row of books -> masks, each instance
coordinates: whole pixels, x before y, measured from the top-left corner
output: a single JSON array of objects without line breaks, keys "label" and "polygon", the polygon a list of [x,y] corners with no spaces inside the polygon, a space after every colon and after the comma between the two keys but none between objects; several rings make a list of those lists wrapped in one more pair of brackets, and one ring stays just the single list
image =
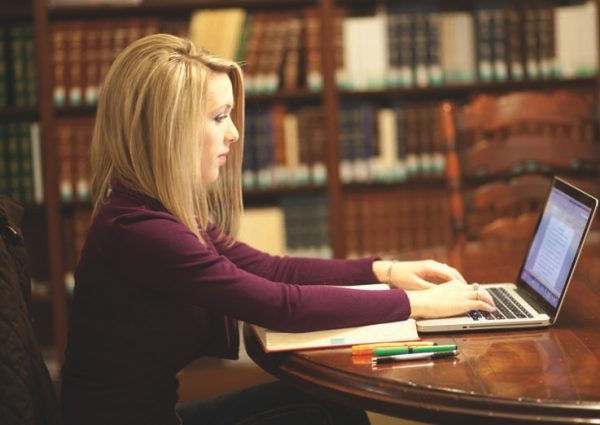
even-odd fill
[{"label": "row of books", "polygon": [[[310,185],[324,185],[327,177],[324,154],[323,108],[317,107],[302,107],[293,111],[287,111],[283,104],[277,104],[265,110],[249,107],[247,111],[246,120],[243,171],[244,188],[248,190],[281,187],[294,187]],[[65,202],[80,201],[85,202],[89,200],[89,178],[90,172],[89,151],[93,128],[93,118],[89,117],[59,119],[56,126],[56,142],[58,169],[59,192],[61,200]]]},{"label": "row of books", "polygon": [[[362,183],[377,182],[396,183],[403,182],[413,177],[441,177],[445,169],[444,147],[440,132],[437,102],[399,102],[391,107],[382,108],[367,102],[343,102],[339,108],[340,176],[343,183]],[[323,186],[327,180],[325,153],[326,140],[324,128],[324,113],[321,106],[305,106],[292,109],[283,104],[276,103],[267,108],[248,107],[246,116],[243,170],[243,185],[246,190],[310,186]],[[92,118],[59,119],[56,130],[56,141],[59,176],[59,190],[62,201],[87,201],[89,197],[89,148],[93,126]]]},{"label": "row of books", "polygon": [[25,203],[42,203],[44,199],[42,153],[42,147],[39,122],[17,121],[8,123],[0,123],[0,192],[18,201]]},{"label": "row of books", "polygon": [[[322,89],[321,56],[321,29],[318,9],[314,7],[305,7],[299,13],[272,11],[259,11],[251,14],[240,8],[209,10],[198,10],[192,16],[190,27],[190,38],[197,44],[222,57],[235,60],[244,64],[246,91],[250,93],[271,93],[281,90],[294,90],[302,87],[314,90]],[[221,28],[229,28],[226,32],[220,31]]]},{"label": "row of books", "polygon": [[415,1],[389,4],[374,15],[341,17],[342,23],[336,37],[342,40],[343,55],[342,66],[337,69],[337,83],[343,89],[375,89],[387,87],[434,86],[444,84],[471,83],[477,81],[498,81],[549,78],[568,78],[595,75],[598,71],[597,32],[597,4],[593,1],[557,6],[551,0],[516,2],[493,0],[477,1],[471,10],[441,11],[432,4]]},{"label": "row of books", "polygon": [[58,21],[52,23],[51,35],[52,62],[54,74],[54,80],[53,99],[56,106],[68,106],[96,105],[100,84],[117,54],[133,41],[145,35],[159,32],[161,28],[159,20],[151,18],[146,19],[138,18],[121,18],[119,19],[101,19]]},{"label": "row of books", "polygon": [[[244,64],[248,93],[268,93],[282,89],[293,90],[307,85],[306,80],[317,81],[310,86],[316,89],[321,89],[320,62],[320,27],[313,24],[318,21],[316,8],[308,8],[303,13],[303,19],[289,13],[267,12],[258,12],[250,14],[240,7],[230,9],[200,10],[193,13],[191,20],[153,17],[143,18],[93,19],[56,21],[52,23],[51,32],[52,59],[54,71],[54,102],[56,106],[69,106],[92,105],[96,103],[100,85],[116,55],[129,44],[142,36],[160,32],[189,37],[198,45],[219,56],[232,59]],[[310,65],[313,77],[307,78],[303,68]],[[306,45],[310,33],[310,60],[306,59],[309,49]],[[225,34],[218,28],[231,28]]]},{"label": "row of books", "polygon": [[14,23],[0,27],[0,107],[32,107],[37,105],[37,75],[36,71],[34,42],[32,24]]},{"label": "row of books", "polygon": [[314,106],[306,106],[292,110],[283,104],[277,103],[267,108],[261,108],[248,106],[246,110],[243,174],[244,189],[265,189],[275,187],[289,187],[311,185],[325,185],[327,174],[325,162],[325,151],[324,112],[322,107]]},{"label": "row of books", "polygon": [[445,168],[445,149],[440,129],[439,110],[439,102],[398,102],[390,107],[380,107],[365,101],[342,102],[339,112],[340,167],[339,171],[341,182],[348,183],[386,182],[394,183],[403,182],[413,177],[431,176],[436,177],[443,175]]},{"label": "row of books", "polygon": [[398,252],[448,244],[451,240],[452,234],[447,194],[443,188],[413,188],[392,190],[363,192],[349,194],[345,197],[343,215],[347,253],[350,258],[360,257],[368,255],[391,256]]}]

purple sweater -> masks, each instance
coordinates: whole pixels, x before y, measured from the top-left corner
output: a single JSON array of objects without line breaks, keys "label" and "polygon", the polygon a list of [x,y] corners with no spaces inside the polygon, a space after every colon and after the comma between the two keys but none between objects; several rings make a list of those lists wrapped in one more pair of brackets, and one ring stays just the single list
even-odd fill
[{"label": "purple sweater", "polygon": [[353,326],[406,319],[411,311],[405,291],[360,291],[326,285],[376,282],[372,267],[373,259],[347,260],[328,260],[271,256],[238,242],[229,246],[213,225],[204,234],[206,247],[156,200],[117,185],[90,228],[77,270],[61,396],[66,425],[84,425],[93,424],[162,425],[179,424],[174,412],[177,395],[176,373],[196,358],[206,355],[237,359],[238,351],[237,319],[282,331],[303,331]]}]

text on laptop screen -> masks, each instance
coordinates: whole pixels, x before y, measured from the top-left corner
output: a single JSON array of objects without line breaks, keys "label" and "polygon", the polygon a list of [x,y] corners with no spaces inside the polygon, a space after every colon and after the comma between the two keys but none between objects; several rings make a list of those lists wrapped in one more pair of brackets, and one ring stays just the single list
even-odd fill
[{"label": "text on laptop screen", "polygon": [[556,188],[552,188],[547,203],[520,276],[523,281],[554,307],[557,307],[562,292],[567,282],[568,276],[586,227],[588,218],[592,212],[590,208]]}]

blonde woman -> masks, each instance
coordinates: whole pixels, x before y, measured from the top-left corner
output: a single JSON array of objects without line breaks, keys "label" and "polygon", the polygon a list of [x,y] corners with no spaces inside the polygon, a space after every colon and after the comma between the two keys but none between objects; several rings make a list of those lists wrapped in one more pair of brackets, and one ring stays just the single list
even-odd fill
[{"label": "blonde woman", "polygon": [[[92,146],[94,218],[78,264],[62,390],[63,412],[67,425],[285,424],[368,424],[364,412],[323,401],[276,382],[213,400],[177,407],[177,372],[199,356],[213,356],[234,359],[238,356],[237,319],[284,331],[308,331],[331,327],[344,327],[405,319],[411,316],[437,317],[475,309],[494,310],[489,299],[476,300],[476,294],[457,271],[434,261],[392,263],[371,258],[355,260],[326,260],[269,256],[235,240],[241,210],[241,165],[243,148],[244,96],[242,73],[237,64],[210,56],[186,40],[168,35],[152,35],[134,42],[117,57],[107,76],[100,95]],[[387,291],[358,291],[329,285],[387,281],[398,289]]]}]

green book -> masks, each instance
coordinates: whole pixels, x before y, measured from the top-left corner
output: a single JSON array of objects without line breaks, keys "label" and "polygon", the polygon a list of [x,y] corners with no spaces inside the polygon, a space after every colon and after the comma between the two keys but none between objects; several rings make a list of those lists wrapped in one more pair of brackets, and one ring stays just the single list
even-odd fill
[{"label": "green book", "polygon": [[9,28],[9,40],[10,56],[12,59],[12,70],[13,102],[14,106],[23,107],[27,105],[27,85],[25,71],[26,73],[26,58],[25,56],[23,29],[21,25],[15,25]]},{"label": "green book", "polygon": [[30,129],[30,122],[20,122],[18,125],[19,153],[19,160],[20,164],[19,173],[20,171],[19,177],[21,192],[21,200],[26,203],[33,203],[34,188],[31,144]]},{"label": "green book", "polygon": [[6,33],[4,29],[0,27],[0,107],[4,107],[8,106],[9,102],[8,97],[8,60],[6,44]]},{"label": "green book", "polygon": [[8,124],[6,133],[7,151],[6,157],[7,161],[8,187],[8,195],[15,200],[21,200],[22,196],[20,184],[20,169],[19,146],[18,126],[14,122]]},{"label": "green book", "polygon": [[26,104],[31,107],[37,106],[38,97],[37,88],[37,79],[35,49],[35,45],[33,33],[33,29],[31,25],[27,25],[22,28],[23,38],[23,42],[22,46],[23,50],[23,55],[25,59],[24,79],[26,86]]},{"label": "green book", "polygon": [[7,166],[8,156],[7,148],[6,125],[4,124],[0,124],[0,194],[9,195],[8,178]]}]

